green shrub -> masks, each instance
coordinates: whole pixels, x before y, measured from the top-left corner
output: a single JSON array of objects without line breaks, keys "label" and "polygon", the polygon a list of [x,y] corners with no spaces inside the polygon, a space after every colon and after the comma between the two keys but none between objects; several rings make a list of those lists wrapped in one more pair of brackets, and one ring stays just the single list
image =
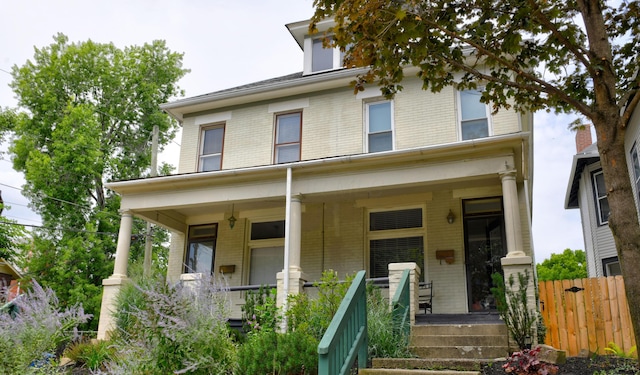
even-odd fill
[{"label": "green shrub", "polygon": [[67,347],[63,355],[76,363],[76,367],[85,367],[91,370],[106,370],[105,366],[115,355],[114,349],[109,341],[94,341],[92,342],[76,342]]},{"label": "green shrub", "polygon": [[383,297],[379,288],[369,286],[367,296],[367,312],[368,334],[369,345],[368,346],[368,354],[369,358],[408,358],[413,356],[408,349],[409,339],[404,330],[397,327],[390,310],[388,300]]},{"label": "green shrub", "polygon": [[511,274],[506,285],[503,276],[499,273],[491,274],[494,286],[491,291],[496,300],[496,306],[501,317],[504,321],[512,337],[516,342],[520,349],[527,349],[528,341],[534,337],[535,333],[536,318],[540,314],[536,311],[533,311],[529,308],[527,291],[529,283],[530,277],[528,270],[523,273],[517,273],[518,281],[517,290],[515,284],[514,275]]},{"label": "green shrub", "polygon": [[280,375],[316,374],[318,362],[317,348],[318,342],[315,338],[307,333],[296,331],[284,333],[278,333],[270,331],[253,334],[248,339],[241,347],[238,354],[238,373],[246,375],[263,375],[267,374]]},{"label": "green shrub", "polygon": [[247,291],[245,299],[245,304],[242,308],[243,316],[243,328],[245,332],[260,331],[275,331],[281,319],[280,314],[280,310],[277,306],[276,295],[276,290],[261,286],[258,291]]}]

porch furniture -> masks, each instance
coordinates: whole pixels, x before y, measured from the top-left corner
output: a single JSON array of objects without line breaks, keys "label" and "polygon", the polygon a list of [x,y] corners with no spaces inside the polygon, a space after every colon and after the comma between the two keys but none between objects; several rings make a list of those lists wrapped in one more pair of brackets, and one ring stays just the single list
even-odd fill
[{"label": "porch furniture", "polygon": [[418,311],[423,310],[426,316],[427,310],[432,314],[432,308],[433,286],[433,281],[428,282],[419,282],[418,295],[419,307]]}]

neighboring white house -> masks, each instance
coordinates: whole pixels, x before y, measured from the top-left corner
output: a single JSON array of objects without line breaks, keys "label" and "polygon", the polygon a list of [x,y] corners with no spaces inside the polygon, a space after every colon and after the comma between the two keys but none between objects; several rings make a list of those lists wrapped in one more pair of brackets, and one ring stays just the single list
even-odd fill
[{"label": "neighboring white house", "polygon": [[[599,154],[597,148],[597,143],[592,143],[591,132],[588,126],[586,129],[578,131],[576,135],[576,143],[577,153],[574,157],[565,199],[565,209],[579,208],[583,228],[588,276],[593,277],[621,275],[621,269],[613,237],[608,224],[609,208]],[[640,200],[640,163],[638,155],[640,151],[640,111],[636,110],[633,115],[627,130],[625,141],[625,147],[629,172],[632,181],[636,206]]]},{"label": "neighboring white house", "polygon": [[[109,183],[108,187],[121,195],[122,219],[113,276],[105,280],[99,334],[102,338],[111,327],[111,309],[115,295],[125,280],[133,215],[172,231],[167,277],[170,281],[186,280],[204,272],[223,275],[231,286],[279,283],[278,300],[284,299],[284,284],[289,284],[289,293],[300,293],[302,282],[318,280],[323,270],[334,269],[341,277],[364,268],[370,277],[385,277],[388,263],[413,261],[420,265],[425,280],[434,280],[433,313],[472,313],[493,309],[490,274],[510,266],[532,267],[531,215],[532,157],[532,114],[506,110],[491,115],[490,107],[480,102],[479,90],[457,91],[453,86],[436,93],[422,90],[422,83],[408,70],[403,91],[390,100],[383,97],[376,86],[355,95],[349,84],[362,69],[343,69],[339,50],[324,49],[319,35],[308,35],[308,21],[286,25],[304,54],[303,72],[163,104],[162,108],[181,123],[183,130],[177,175]],[[243,292],[231,292],[234,317],[239,318]],[[321,32],[331,26],[329,21],[318,26]]]}]

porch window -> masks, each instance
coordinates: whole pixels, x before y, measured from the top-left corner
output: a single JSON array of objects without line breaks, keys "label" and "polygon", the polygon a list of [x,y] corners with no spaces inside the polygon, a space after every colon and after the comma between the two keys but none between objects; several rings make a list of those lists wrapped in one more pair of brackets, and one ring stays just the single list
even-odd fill
[{"label": "porch window", "polygon": [[393,110],[391,101],[379,101],[377,102],[366,103],[365,107],[366,115],[367,147],[369,153],[393,150]]},{"label": "porch window", "polygon": [[275,143],[275,164],[299,161],[301,156],[301,144],[302,112],[296,112],[294,113],[282,114],[276,116]]},{"label": "porch window", "polygon": [[214,269],[215,252],[217,231],[217,224],[209,224],[207,225],[190,226],[185,260],[184,265],[184,273],[195,273],[212,274]]},{"label": "porch window", "polygon": [[[373,212],[369,212],[369,242],[370,264],[370,277],[388,277],[388,263],[415,262],[423,269],[424,265],[424,246],[423,223],[423,208],[413,208],[411,209]],[[423,281],[424,275],[420,275]]]},{"label": "porch window", "polygon": [[203,127],[201,131],[201,139],[199,160],[198,171],[202,172],[209,171],[216,171],[221,169],[222,161],[223,144],[224,134],[224,124],[219,125]]},{"label": "porch window", "polygon": [[462,140],[468,140],[485,137],[489,136],[489,118],[487,114],[487,105],[481,102],[480,103],[481,91],[479,90],[465,90],[459,92],[460,123],[461,135]]},{"label": "porch window", "polygon": [[610,212],[606,190],[603,172],[600,170],[592,174],[593,186],[596,209],[598,217],[598,222],[600,226],[604,225],[608,223],[608,219]]},{"label": "porch window", "polygon": [[279,221],[257,222],[251,224],[251,229],[249,246],[250,250],[249,261],[249,285],[276,284],[276,274],[282,270],[284,266],[284,250],[285,220],[277,220]]}]

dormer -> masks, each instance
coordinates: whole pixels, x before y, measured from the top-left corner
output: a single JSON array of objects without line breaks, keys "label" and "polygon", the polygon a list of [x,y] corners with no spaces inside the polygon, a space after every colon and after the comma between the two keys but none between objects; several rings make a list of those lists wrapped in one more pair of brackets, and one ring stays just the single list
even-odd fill
[{"label": "dormer", "polygon": [[324,33],[336,24],[331,18],[318,23],[317,26],[318,33],[309,36],[309,20],[296,22],[288,24],[286,26],[304,53],[304,64],[303,75],[308,75],[335,70],[343,68],[343,63],[344,53],[340,52],[339,48],[323,48],[323,41]]}]

